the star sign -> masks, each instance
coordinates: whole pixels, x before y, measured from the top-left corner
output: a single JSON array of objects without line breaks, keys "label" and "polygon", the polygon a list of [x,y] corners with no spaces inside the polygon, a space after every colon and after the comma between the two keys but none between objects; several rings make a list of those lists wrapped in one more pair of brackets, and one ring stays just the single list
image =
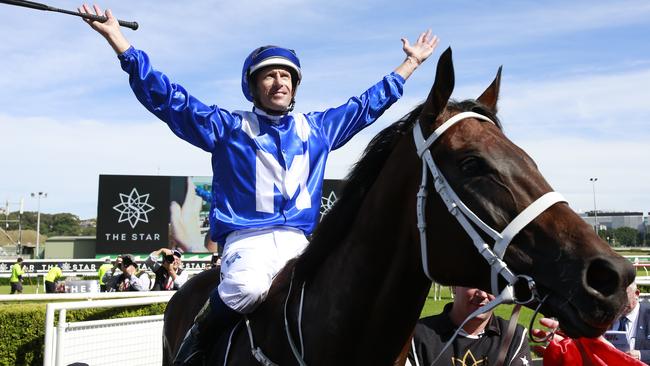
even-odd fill
[{"label": "the star sign", "polygon": [[133,229],[140,221],[147,223],[149,223],[147,213],[155,209],[153,206],[147,203],[149,198],[149,194],[140,195],[135,187],[128,196],[127,195],[120,193],[120,199],[121,203],[113,207],[113,209],[119,212],[120,216],[117,223],[128,221]]}]

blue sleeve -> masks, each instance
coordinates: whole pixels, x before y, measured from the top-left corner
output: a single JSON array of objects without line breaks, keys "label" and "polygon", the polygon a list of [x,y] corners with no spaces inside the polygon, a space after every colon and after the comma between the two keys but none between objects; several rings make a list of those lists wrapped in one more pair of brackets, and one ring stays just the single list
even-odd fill
[{"label": "blue sleeve", "polygon": [[225,134],[237,120],[231,113],[213,106],[208,106],[192,96],[180,85],[171,82],[167,76],[153,68],[146,53],[131,47],[126,51],[118,56],[122,69],[129,74],[129,83],[137,98],[145,108],[167,124],[174,134],[192,144],[206,151],[214,151],[215,144],[222,139]]},{"label": "blue sleeve", "polygon": [[403,92],[404,78],[397,73],[393,72],[359,96],[350,98],[346,103],[336,108],[329,109],[323,112],[315,112],[307,115],[314,120],[316,124],[323,132],[329,144],[330,150],[334,150],[344,145],[347,141],[364,128],[376,121],[387,109],[401,97]]}]

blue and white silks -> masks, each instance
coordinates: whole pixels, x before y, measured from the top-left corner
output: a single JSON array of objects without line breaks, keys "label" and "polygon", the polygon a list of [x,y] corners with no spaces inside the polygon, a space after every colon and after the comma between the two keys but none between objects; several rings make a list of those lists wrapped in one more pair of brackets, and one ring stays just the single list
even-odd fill
[{"label": "blue and white silks", "polygon": [[358,97],[352,97],[343,105],[320,112],[294,113],[281,116],[271,116],[256,108],[251,112],[236,111],[230,112],[215,105],[209,106],[192,96],[180,85],[171,82],[165,74],[153,69],[146,53],[132,47],[119,56],[123,70],[129,74],[130,85],[139,101],[151,112],[167,124],[177,136],[212,154],[213,181],[210,219],[212,240],[223,243],[227,235],[236,230],[277,226],[288,226],[302,230],[307,235],[311,234],[317,222],[326,161],[329,152],[342,146],[355,134],[372,123],[402,95],[404,79],[393,71]]}]

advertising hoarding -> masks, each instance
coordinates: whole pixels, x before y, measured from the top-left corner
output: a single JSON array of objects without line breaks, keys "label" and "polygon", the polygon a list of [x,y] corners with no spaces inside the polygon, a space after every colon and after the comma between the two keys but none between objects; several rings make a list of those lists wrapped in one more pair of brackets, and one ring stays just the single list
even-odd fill
[{"label": "advertising hoarding", "polygon": [[[96,254],[146,253],[165,247],[178,247],[189,253],[217,252],[217,244],[209,240],[209,211],[210,207],[211,177],[201,176],[151,176],[129,175],[100,175],[99,180]],[[336,200],[342,186],[342,180],[324,180],[320,211],[322,215],[327,213]]]}]

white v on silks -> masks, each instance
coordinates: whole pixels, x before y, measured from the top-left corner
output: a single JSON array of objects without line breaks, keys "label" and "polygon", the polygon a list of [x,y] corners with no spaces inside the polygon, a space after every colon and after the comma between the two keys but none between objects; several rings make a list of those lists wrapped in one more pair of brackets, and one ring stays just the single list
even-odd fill
[{"label": "white v on silks", "polygon": [[289,227],[272,227],[270,228],[241,230],[233,232],[226,238],[221,265],[221,281],[218,287],[219,295],[226,305],[237,312],[244,314],[252,312],[265,298],[275,276],[284,266],[288,261],[301,254],[309,243],[302,231]]}]

